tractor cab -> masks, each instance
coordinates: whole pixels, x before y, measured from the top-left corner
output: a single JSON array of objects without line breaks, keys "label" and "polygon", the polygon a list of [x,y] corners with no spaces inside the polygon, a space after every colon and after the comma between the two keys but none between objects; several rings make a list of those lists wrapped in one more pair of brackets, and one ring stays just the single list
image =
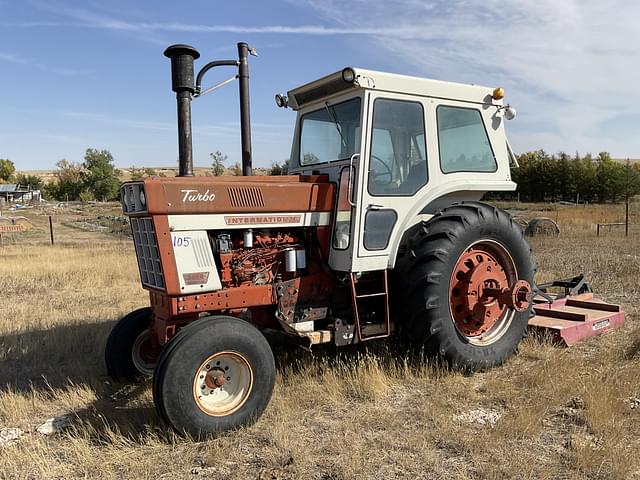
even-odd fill
[{"label": "tractor cab", "polygon": [[327,174],[338,186],[338,198],[334,212],[333,235],[329,260],[331,268],[340,271],[363,272],[393,268],[403,235],[411,226],[431,217],[438,209],[457,201],[479,200],[486,191],[515,190],[516,184],[511,181],[509,168],[512,157],[505,134],[504,118],[513,118],[515,111],[502,103],[503,90],[405,76],[353,68],[345,69],[290,91],[287,96],[276,96],[278,105],[291,107],[298,113],[290,162],[290,173]]}]

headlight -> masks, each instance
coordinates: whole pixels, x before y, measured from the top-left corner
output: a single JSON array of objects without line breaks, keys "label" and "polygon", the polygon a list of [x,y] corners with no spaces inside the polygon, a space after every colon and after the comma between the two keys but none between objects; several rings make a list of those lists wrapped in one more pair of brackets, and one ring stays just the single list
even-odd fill
[{"label": "headlight", "polygon": [[342,70],[342,78],[345,82],[350,83],[354,82],[355,78],[355,72],[352,68],[348,67]]},{"label": "headlight", "polygon": [[146,206],[146,200],[144,192],[144,191],[141,187],[140,191],[139,196],[140,203],[143,208],[147,207]]}]

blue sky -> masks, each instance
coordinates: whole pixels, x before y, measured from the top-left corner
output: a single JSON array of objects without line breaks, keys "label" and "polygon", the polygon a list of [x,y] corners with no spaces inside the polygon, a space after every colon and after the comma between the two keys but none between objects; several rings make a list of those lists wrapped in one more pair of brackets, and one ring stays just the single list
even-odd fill
[{"label": "blue sky", "polygon": [[[19,170],[53,168],[57,160],[81,161],[86,147],[111,150],[118,166],[174,166],[177,155],[174,93],[170,91],[169,62],[161,53],[171,43],[189,43],[203,54],[198,66],[209,60],[235,58],[237,41],[246,41],[258,50],[259,57],[250,59],[254,165],[265,166],[288,157],[295,113],[276,108],[272,96],[348,65],[446,80],[505,87],[508,101],[518,109],[518,117],[507,125],[512,145],[517,152],[541,148],[551,151],[609,151],[616,157],[640,158],[640,43],[635,24],[640,18],[640,3],[629,0],[537,0],[349,0],[246,1],[136,2],[119,0],[89,1],[0,0],[0,158],[11,158]],[[237,83],[193,102],[195,166],[209,166],[209,151],[222,150],[232,162],[239,160]],[[206,86],[229,77],[233,70],[218,69],[205,78]]]}]

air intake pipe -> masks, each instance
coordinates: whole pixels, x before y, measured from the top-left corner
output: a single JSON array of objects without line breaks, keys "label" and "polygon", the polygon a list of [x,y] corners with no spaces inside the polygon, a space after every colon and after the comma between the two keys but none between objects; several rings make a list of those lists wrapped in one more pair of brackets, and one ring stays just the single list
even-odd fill
[{"label": "air intake pipe", "polygon": [[[237,44],[238,52],[238,60],[222,60],[209,62],[198,73],[194,83],[194,61],[200,57],[199,53],[193,46],[178,44],[169,46],[163,54],[171,60],[172,91],[176,92],[178,124],[178,140],[179,176],[193,176],[192,132],[191,125],[191,101],[224,85],[237,78],[239,83],[242,165],[243,175],[248,176],[252,174],[252,163],[250,119],[248,55],[257,53],[246,44],[242,42]],[[201,92],[201,84],[204,74],[210,69],[219,66],[234,66],[239,70],[233,77]]]}]

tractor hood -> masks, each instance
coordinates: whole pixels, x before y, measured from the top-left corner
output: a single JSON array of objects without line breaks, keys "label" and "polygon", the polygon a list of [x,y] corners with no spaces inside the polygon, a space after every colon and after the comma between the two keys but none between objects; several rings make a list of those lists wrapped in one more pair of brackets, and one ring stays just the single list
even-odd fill
[{"label": "tractor hood", "polygon": [[170,178],[150,177],[142,181],[124,183],[121,188],[121,196],[124,213],[128,215],[232,213],[331,212],[335,196],[335,188],[326,175],[297,176],[181,177]]}]

